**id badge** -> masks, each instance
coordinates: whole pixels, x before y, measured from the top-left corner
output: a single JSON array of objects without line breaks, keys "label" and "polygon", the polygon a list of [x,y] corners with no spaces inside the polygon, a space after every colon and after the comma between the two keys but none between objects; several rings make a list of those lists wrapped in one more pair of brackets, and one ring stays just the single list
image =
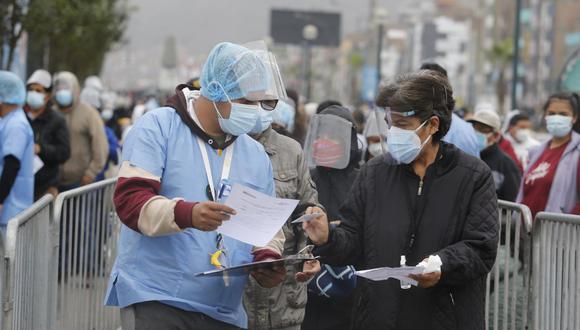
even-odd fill
[{"label": "id badge", "polygon": [[232,189],[232,185],[230,184],[228,180],[222,180],[221,184],[220,182],[220,187],[218,196],[218,200],[221,202],[226,199],[228,198],[231,193]]}]

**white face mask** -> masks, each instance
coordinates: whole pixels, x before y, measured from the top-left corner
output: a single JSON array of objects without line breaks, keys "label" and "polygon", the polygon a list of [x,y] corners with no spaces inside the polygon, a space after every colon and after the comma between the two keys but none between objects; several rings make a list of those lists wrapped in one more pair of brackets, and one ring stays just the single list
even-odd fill
[{"label": "white face mask", "polygon": [[382,142],[384,143],[373,143],[369,144],[368,149],[369,154],[373,156],[374,157],[376,157],[382,154],[386,151],[387,151],[387,147],[386,143]]},{"label": "white face mask", "polygon": [[531,135],[531,133],[529,129],[518,129],[520,130],[516,131],[514,138],[515,138],[517,142],[522,143],[523,143],[527,142]]},{"label": "white face mask", "polygon": [[404,164],[409,164],[417,158],[425,144],[432,138],[431,134],[422,144],[418,134],[417,133],[429,120],[425,120],[417,129],[409,130],[402,129],[394,126],[389,129],[387,143],[389,152],[393,157],[397,161]]},{"label": "white face mask", "polygon": [[548,132],[553,136],[560,138],[565,136],[569,134],[571,130],[573,125],[572,121],[573,121],[572,117],[559,115],[551,115],[546,117],[546,124]]}]

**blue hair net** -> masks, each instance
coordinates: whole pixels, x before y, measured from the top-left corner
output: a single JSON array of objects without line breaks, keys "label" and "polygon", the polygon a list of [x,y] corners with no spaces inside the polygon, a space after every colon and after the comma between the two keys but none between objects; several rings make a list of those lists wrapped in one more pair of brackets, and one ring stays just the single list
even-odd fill
[{"label": "blue hair net", "polygon": [[249,93],[259,91],[264,91],[268,88],[269,73],[261,59],[252,51],[242,46],[228,42],[224,42],[215,46],[209,55],[202,69],[202,73],[200,78],[201,90],[201,94],[208,99],[215,102],[222,102],[236,99],[245,98]]},{"label": "blue hair net", "polygon": [[295,111],[291,105],[285,102],[280,100],[275,108],[272,112],[273,119],[273,123],[275,123],[285,127],[286,128],[291,128],[294,121]]},{"label": "blue hair net", "polygon": [[17,105],[23,105],[25,101],[26,91],[24,83],[18,76],[11,72],[7,71],[0,71],[0,103],[3,103]]}]

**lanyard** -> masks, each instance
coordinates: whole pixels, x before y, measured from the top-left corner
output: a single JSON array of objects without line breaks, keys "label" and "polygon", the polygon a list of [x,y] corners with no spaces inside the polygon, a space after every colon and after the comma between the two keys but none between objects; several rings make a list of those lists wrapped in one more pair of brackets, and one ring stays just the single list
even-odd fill
[{"label": "lanyard", "polygon": [[[213,200],[217,203],[221,196],[216,191],[214,184],[212,172],[210,167],[208,154],[206,149],[205,142],[201,138],[197,137],[197,141],[199,146],[202,157],[207,178]],[[226,149],[224,161],[221,174],[221,178],[220,182],[226,181],[229,177],[235,144],[235,142]]]},{"label": "lanyard", "polygon": [[[213,201],[217,202],[221,196],[221,191],[217,192],[214,185],[213,176],[205,143],[200,137],[196,136],[196,138],[202,157],[206,174],[212,197],[213,197]],[[225,153],[220,182],[223,183],[229,178],[233,156],[234,151],[235,143],[232,143],[227,149],[226,147]],[[193,102],[190,102],[190,99],[187,94],[186,96],[188,111],[191,116],[198,126],[202,127],[193,109]]]}]

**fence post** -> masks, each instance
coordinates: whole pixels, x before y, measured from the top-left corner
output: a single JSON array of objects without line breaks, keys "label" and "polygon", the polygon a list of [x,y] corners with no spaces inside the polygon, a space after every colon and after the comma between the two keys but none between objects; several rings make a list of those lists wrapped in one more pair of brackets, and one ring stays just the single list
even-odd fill
[{"label": "fence post", "polygon": [[114,209],[112,200],[116,179],[114,178],[85,186],[62,193],[57,198],[54,212],[55,226],[60,232],[59,246],[56,248],[58,264],[55,274],[58,284],[56,296],[59,310],[56,318],[57,328],[65,330],[74,329],[117,329],[120,325],[118,309],[106,309],[103,304],[109,277],[116,254],[116,247],[120,226]]},{"label": "fence post", "polygon": [[46,195],[27,209],[13,218],[8,222],[2,255],[3,261],[2,325],[4,329],[53,329],[51,322],[51,316],[56,310],[56,306],[50,304],[51,286],[57,284],[50,281],[49,272],[51,264],[50,248],[51,244],[50,227],[52,223],[53,199],[52,195]]},{"label": "fence post", "polygon": [[530,235],[532,228],[531,211],[524,205],[500,200],[498,201],[499,223],[498,255],[494,265],[487,277],[486,283],[485,310],[486,329],[509,329],[514,330],[526,326],[528,309],[528,292],[530,275],[531,253],[531,242]]},{"label": "fence post", "polygon": [[580,216],[575,215],[540,212],[536,217],[533,228],[533,259],[532,282],[530,293],[532,298],[533,312],[529,314],[532,321],[532,329],[538,330],[551,329],[580,329],[580,277],[578,273],[580,266]]}]

